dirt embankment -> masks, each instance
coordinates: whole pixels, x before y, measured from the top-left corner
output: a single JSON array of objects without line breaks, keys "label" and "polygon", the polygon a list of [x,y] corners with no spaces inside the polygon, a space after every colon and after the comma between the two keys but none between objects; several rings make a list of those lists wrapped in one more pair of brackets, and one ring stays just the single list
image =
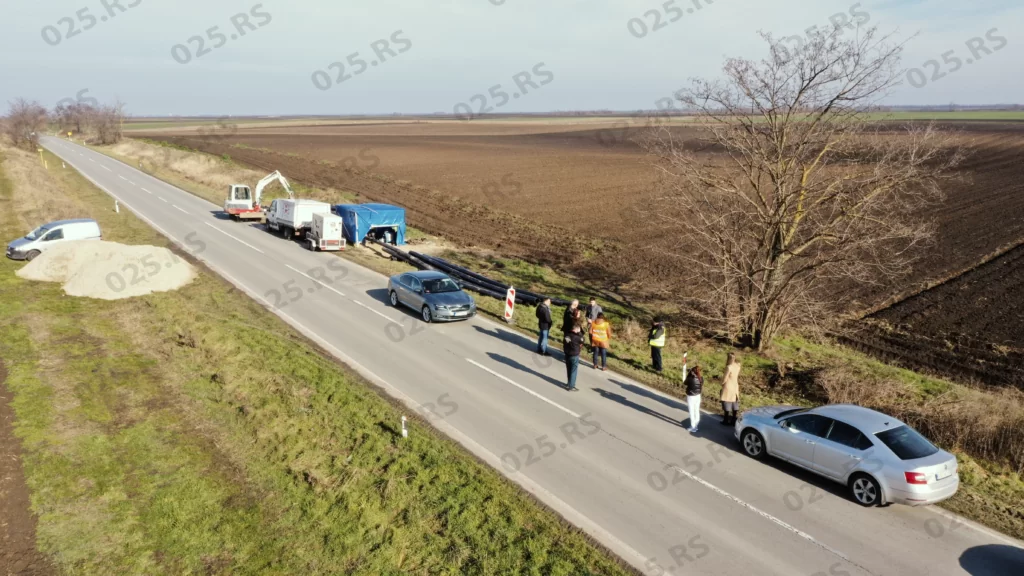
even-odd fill
[{"label": "dirt embankment", "polygon": [[56,573],[48,559],[37,550],[35,541],[36,519],[30,508],[29,492],[22,471],[20,441],[14,434],[14,412],[10,405],[11,395],[6,386],[7,372],[5,366],[0,361],[0,575],[35,576],[47,576]]}]

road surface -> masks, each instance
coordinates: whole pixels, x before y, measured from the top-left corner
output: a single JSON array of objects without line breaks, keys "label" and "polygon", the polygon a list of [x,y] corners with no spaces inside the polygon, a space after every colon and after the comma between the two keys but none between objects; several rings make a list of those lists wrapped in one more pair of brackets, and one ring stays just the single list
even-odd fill
[{"label": "road surface", "polygon": [[224,220],[217,206],[101,154],[58,138],[46,137],[43,144],[177,244],[404,403],[419,410],[432,423],[646,574],[773,575],[883,575],[1008,574],[1005,559],[1020,560],[1020,543],[932,508],[891,507],[865,510],[849,500],[842,488],[783,463],[758,463],[740,453],[731,428],[720,425],[717,416],[705,415],[699,434],[691,436],[680,424],[687,418],[685,402],[657,393],[624,377],[581,364],[577,393],[564,391],[565,366],[556,359],[536,356],[533,341],[483,317],[449,325],[423,324],[414,312],[387,306],[386,277],[328,254],[313,253],[265,231],[262,226]]}]

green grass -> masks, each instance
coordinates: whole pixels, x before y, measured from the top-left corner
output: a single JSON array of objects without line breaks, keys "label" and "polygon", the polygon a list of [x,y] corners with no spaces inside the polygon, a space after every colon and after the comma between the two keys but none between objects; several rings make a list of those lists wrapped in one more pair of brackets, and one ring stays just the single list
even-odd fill
[{"label": "green grass", "polygon": [[[7,387],[13,392],[17,434],[24,442],[24,468],[38,522],[38,544],[67,574],[631,574],[579,532],[425,424],[414,419],[409,440],[395,433],[402,412],[350,370],[325,357],[273,315],[207,273],[179,291],[114,302],[65,297],[58,285],[24,281],[13,274],[23,264],[5,260],[0,266],[0,356],[8,369]],[[70,171],[50,173],[45,190],[19,192],[45,194],[49,204],[64,203],[99,220],[107,240],[163,245],[167,242],[125,210],[114,215],[107,196]],[[0,201],[18,207],[12,183],[0,174]],[[0,229],[8,237],[23,228],[8,210],[3,212]]]},{"label": "green grass", "polygon": [[[726,356],[734,347],[702,338],[698,331],[688,327],[669,325],[669,346],[664,350],[665,374],[652,372],[646,337],[647,325],[627,322],[630,317],[645,321],[656,313],[672,311],[654,308],[662,303],[633,304],[599,286],[588,285],[548,268],[519,260],[480,255],[470,251],[451,251],[443,256],[516,287],[568,299],[596,296],[614,325],[609,368],[674,396],[683,396],[681,376],[682,354],[688,351],[691,365],[697,361],[704,367],[706,378],[705,397],[716,399]],[[816,341],[791,333],[779,337],[768,355],[739,351],[743,362],[742,387],[744,409],[769,404],[815,405],[827,401],[827,395],[812,376],[815,370],[834,368],[868,379],[897,382],[912,390],[919,403],[936,399],[950,391],[961,393],[963,388],[945,380],[890,366],[859,353],[827,341]],[[961,490],[956,498],[945,502],[943,506],[982,523],[1018,537],[1024,537],[1024,516],[1019,505],[1005,504],[1024,502],[1024,482],[1013,470],[1002,464],[972,459],[955,446],[946,446],[958,455],[963,470]],[[389,275],[410,270],[409,266],[380,256],[376,251],[351,246],[342,257]],[[531,307],[521,307],[516,311],[514,328],[532,337],[536,334],[537,324]],[[504,302],[487,297],[477,297],[478,308],[482,313],[497,319],[503,318]],[[560,337],[561,309],[556,309],[552,339],[556,347]],[[788,377],[779,378],[780,366]],[[200,196],[214,191],[201,191]]]}]

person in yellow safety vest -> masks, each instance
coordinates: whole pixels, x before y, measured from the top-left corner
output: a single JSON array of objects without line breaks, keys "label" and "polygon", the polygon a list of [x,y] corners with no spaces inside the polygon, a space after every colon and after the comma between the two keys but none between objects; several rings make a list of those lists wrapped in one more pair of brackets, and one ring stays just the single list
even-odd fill
[{"label": "person in yellow safety vest", "polygon": [[666,339],[666,329],[660,317],[655,317],[652,322],[651,328],[649,334],[649,344],[651,348],[652,366],[656,372],[662,373],[663,369],[661,353],[662,349],[665,345]]},{"label": "person in yellow safety vest", "polygon": [[611,325],[605,318],[604,313],[598,313],[596,317],[590,326],[590,333],[593,357],[593,368],[598,369],[598,357],[602,360],[601,368],[602,372],[607,370],[607,353],[611,336]]}]

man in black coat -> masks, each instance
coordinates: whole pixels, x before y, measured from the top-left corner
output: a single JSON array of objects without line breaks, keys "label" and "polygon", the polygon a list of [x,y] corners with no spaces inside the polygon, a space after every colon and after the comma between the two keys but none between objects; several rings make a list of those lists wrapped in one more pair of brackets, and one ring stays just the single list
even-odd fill
[{"label": "man in black coat", "polygon": [[547,349],[548,339],[550,330],[553,325],[552,317],[550,308],[551,298],[545,298],[543,302],[537,307],[536,314],[538,321],[539,333],[539,337],[537,345],[537,353],[547,356],[551,355]]},{"label": "man in black coat", "polygon": [[571,331],[576,321],[577,316],[580,312],[579,307],[579,300],[574,299],[564,313],[563,318],[562,331],[564,335],[568,335]]},{"label": "man in black coat", "polygon": [[564,338],[564,354],[567,371],[567,390],[572,391],[577,391],[576,384],[580,355],[582,350],[583,342],[582,330],[579,323],[571,328]]}]

